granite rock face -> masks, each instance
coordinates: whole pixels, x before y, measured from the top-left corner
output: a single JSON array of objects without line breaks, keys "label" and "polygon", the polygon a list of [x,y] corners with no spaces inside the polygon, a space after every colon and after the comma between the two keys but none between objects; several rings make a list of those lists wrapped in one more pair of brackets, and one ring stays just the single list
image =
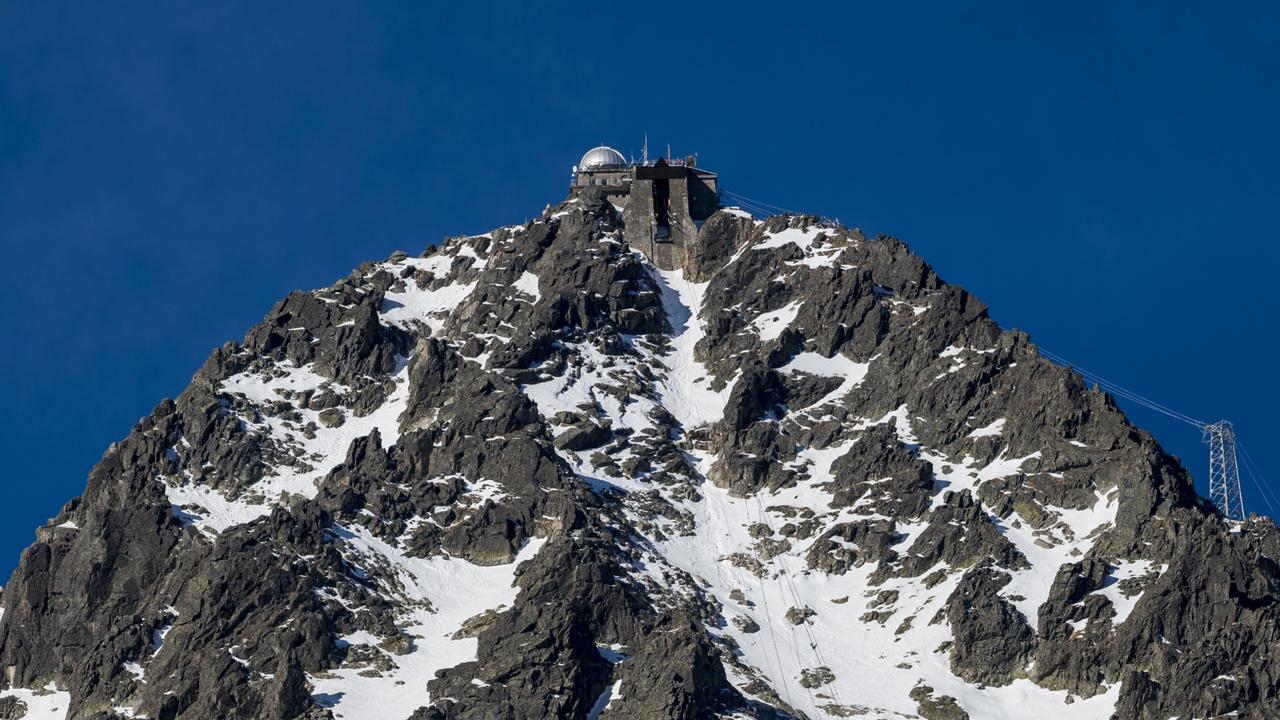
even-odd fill
[{"label": "granite rock face", "polygon": [[329,288],[289,294],[242,341],[216,349],[178,398],[162,401],[92,468],[85,491],[42,528],[0,597],[0,716],[81,720],[211,718],[480,720],[538,718],[1135,718],[1280,716],[1280,536],[1269,519],[1228,524],[1196,492],[1186,471],[1079,375],[1045,361],[1025,334],[999,329],[978,299],[943,281],[902,243],[796,215],[757,220],[727,209],[707,220],[679,270],[661,271],[625,244],[618,210],[590,190],[528,223],[363,265]]}]

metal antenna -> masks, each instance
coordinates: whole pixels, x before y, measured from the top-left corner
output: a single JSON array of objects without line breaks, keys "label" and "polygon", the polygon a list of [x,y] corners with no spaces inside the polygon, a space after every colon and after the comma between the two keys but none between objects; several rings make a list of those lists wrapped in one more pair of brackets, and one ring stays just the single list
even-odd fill
[{"label": "metal antenna", "polygon": [[1236,437],[1232,423],[1223,420],[1204,426],[1204,442],[1210,446],[1209,471],[1209,481],[1210,499],[1229,520],[1243,521],[1245,517],[1238,470],[1236,450]]},{"label": "metal antenna", "polygon": [[645,131],[644,136],[642,154],[642,164],[647,166],[649,162],[648,152],[648,148],[647,131]]}]

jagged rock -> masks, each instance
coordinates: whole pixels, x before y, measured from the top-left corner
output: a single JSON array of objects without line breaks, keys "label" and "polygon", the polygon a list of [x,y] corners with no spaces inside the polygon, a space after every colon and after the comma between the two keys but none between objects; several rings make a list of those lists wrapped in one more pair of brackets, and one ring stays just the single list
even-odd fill
[{"label": "jagged rock", "polygon": [[898,437],[896,420],[869,428],[864,432],[862,439],[831,464],[832,481],[826,487],[834,494],[834,505],[843,507],[851,506],[865,498],[883,514],[892,517],[913,518],[925,511],[933,494],[933,472],[930,465],[911,454]]},{"label": "jagged rock", "polygon": [[556,438],[555,443],[556,447],[562,450],[581,451],[599,447],[609,442],[612,437],[612,432],[608,426],[589,422],[571,428]]},{"label": "jagged rock", "polygon": [[807,607],[791,607],[786,612],[785,617],[787,621],[793,625],[799,625],[804,623],[817,614],[815,611]]},{"label": "jagged rock", "polygon": [[957,493],[944,491],[942,505],[929,514],[928,524],[902,556],[900,573],[909,576],[919,576],[941,562],[952,568],[964,568],[989,559],[999,566],[1013,570],[1029,568],[1028,562],[1018,549],[993,525],[988,516],[967,490]]},{"label": "jagged rock", "polygon": [[810,689],[820,687],[829,683],[835,680],[835,676],[831,673],[830,668],[824,667],[810,668],[802,669],[800,681],[801,686]]},{"label": "jagged rock", "polygon": [[694,282],[700,282],[709,278],[726,263],[751,232],[753,224],[750,219],[737,214],[721,212],[713,214],[698,231],[699,241],[685,262],[685,270]]},{"label": "jagged rock", "polygon": [[912,689],[910,697],[917,702],[917,711],[924,720],[969,720],[969,714],[959,707],[954,697],[946,695],[936,696],[932,687],[920,685]]},{"label": "jagged rock", "polygon": [[21,720],[26,717],[28,710],[27,705],[22,701],[14,696],[0,698],[0,720]]},{"label": "jagged rock", "polygon": [[1010,580],[1005,572],[988,567],[978,567],[967,572],[947,602],[946,613],[954,634],[951,656],[951,668],[956,675],[968,681],[997,686],[1006,685],[1021,674],[1033,645],[1033,634],[1018,611],[998,593]]},{"label": "jagged rock", "polygon": [[345,421],[345,416],[341,410],[337,408],[332,407],[324,410],[319,413],[320,423],[326,427],[332,428],[341,426]]},{"label": "jagged rock", "polygon": [[811,545],[807,558],[808,567],[836,575],[843,574],[853,567],[857,567],[869,562],[879,562],[895,555],[890,548],[896,538],[894,520],[863,520],[855,522],[841,523],[833,526]]}]

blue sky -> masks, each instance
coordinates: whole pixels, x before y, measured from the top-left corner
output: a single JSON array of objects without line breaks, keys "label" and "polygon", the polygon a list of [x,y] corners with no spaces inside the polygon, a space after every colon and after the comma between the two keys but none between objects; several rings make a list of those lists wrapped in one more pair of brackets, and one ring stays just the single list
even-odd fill
[{"label": "blue sky", "polygon": [[[91,464],[161,398],[177,394],[213,347],[241,335],[289,290],[327,285],[364,260],[525,219],[564,195],[569,169],[584,149],[601,141],[638,152],[642,135],[679,153],[696,152],[730,190],[780,206],[835,216],[847,224],[903,238],[943,275],[987,300],[996,319],[1093,371],[1198,418],[1231,418],[1266,476],[1280,484],[1274,434],[1278,238],[1280,13],[1272,4],[1007,3],[972,9],[949,3],[658,5],[642,11],[620,4],[361,3],[93,4],[0,2],[0,241],[4,254],[1,442],[5,500],[0,505],[0,573],[7,575],[38,525],[81,490]],[[1131,414],[1203,478],[1206,454],[1195,429],[1139,409]],[[1246,477],[1246,504],[1266,509]]]}]

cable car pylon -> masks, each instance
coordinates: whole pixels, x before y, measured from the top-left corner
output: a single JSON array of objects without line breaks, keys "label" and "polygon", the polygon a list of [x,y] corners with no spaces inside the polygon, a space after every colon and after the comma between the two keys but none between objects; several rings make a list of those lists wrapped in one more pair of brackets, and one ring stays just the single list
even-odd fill
[{"label": "cable car pylon", "polygon": [[1053,363],[1070,368],[1105,392],[1198,428],[1202,431],[1203,442],[1209,446],[1209,499],[1227,520],[1242,521],[1246,518],[1240,481],[1237,447],[1244,451],[1246,467],[1262,498],[1270,509],[1273,518],[1277,517],[1273,493],[1255,467],[1249,462],[1248,451],[1238,444],[1233,424],[1226,420],[1208,423],[1169,408],[1123,387],[1039,347],[1040,354]]},{"label": "cable car pylon", "polygon": [[1229,421],[1222,420],[1217,422],[1203,426],[1203,441],[1209,445],[1209,481],[1210,499],[1227,519],[1241,521],[1245,519],[1245,514],[1241,490],[1237,457],[1236,438],[1233,426]]}]

